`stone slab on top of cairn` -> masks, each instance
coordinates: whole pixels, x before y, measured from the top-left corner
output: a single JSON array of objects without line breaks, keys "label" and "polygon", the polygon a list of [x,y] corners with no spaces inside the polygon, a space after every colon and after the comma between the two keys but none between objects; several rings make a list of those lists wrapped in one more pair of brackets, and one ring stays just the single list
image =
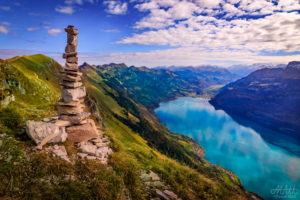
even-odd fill
[{"label": "stone slab on top of cairn", "polygon": [[78,30],[74,28],[74,26],[69,25],[65,30],[67,33],[67,43],[63,57],[66,61],[65,67],[63,71],[61,71],[61,85],[63,86],[62,93],[62,98],[57,102],[57,106],[60,120],[69,121],[71,126],[67,127],[66,131],[68,134],[68,139],[72,142],[79,142],[86,141],[90,139],[98,136],[97,130],[93,120],[89,119],[90,113],[84,111],[84,98],[86,95],[86,90],[82,82],[82,74],[80,71],[79,73],[77,52]]}]

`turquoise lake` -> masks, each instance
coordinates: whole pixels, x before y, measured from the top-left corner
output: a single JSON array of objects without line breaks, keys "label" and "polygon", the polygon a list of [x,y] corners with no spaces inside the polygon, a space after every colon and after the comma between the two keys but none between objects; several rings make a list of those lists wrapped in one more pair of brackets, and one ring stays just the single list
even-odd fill
[{"label": "turquoise lake", "polygon": [[281,148],[265,141],[259,133],[248,127],[242,126],[235,121],[227,114],[221,110],[216,111],[212,105],[210,105],[207,99],[199,98],[183,97],[172,101],[161,103],[159,107],[155,111],[161,121],[173,132],[189,136],[199,143],[206,150],[205,158],[210,162],[221,166],[234,172],[240,179],[244,187],[248,190],[258,194],[266,199],[300,199],[300,157]]}]

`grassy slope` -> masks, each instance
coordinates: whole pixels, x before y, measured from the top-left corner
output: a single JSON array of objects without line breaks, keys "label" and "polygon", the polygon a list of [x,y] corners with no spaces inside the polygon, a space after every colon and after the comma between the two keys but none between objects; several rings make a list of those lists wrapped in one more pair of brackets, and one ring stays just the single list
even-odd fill
[{"label": "grassy slope", "polygon": [[[116,153],[113,156],[111,164],[118,163],[118,158],[127,157],[134,162],[136,162],[140,168],[153,170],[160,175],[164,182],[171,185],[172,189],[178,193],[184,199],[197,199],[199,198],[210,199],[223,198],[221,199],[240,198],[246,198],[243,192],[238,185],[239,179],[233,175],[231,179],[226,172],[220,167],[211,165],[204,160],[197,158],[191,150],[191,141],[181,136],[169,133],[167,129],[151,114],[142,106],[134,102],[125,96],[123,96],[107,85],[105,81],[99,75],[94,67],[85,67],[84,72],[85,84],[90,97],[94,99],[97,103],[98,108],[105,123],[105,129],[113,139]],[[145,135],[145,129],[154,130],[158,128],[157,132],[152,132],[152,135]],[[162,148],[168,145],[168,148]],[[139,122],[134,119],[138,118]],[[132,120],[131,116],[135,116]],[[138,126],[143,127],[139,129]]]},{"label": "grassy slope", "polygon": [[[78,161],[73,165],[67,163],[43,153],[31,152],[33,143],[26,138],[23,128],[25,120],[33,119],[38,120],[45,116],[50,116],[56,113],[53,104],[59,99],[60,91],[58,84],[57,74],[60,67],[54,60],[41,55],[19,57],[4,61],[1,65],[9,69],[3,72],[6,79],[19,82],[21,86],[8,86],[16,98],[16,101],[10,104],[7,108],[0,110],[1,124],[0,131],[5,131],[9,136],[0,135],[0,197],[19,199],[122,199],[127,195],[134,199],[148,199],[150,194],[144,191],[144,186],[140,177],[141,169],[150,169],[158,173],[162,180],[169,185],[174,192],[184,199],[247,199],[244,193],[240,187],[238,178],[217,166],[213,166],[202,159],[198,159],[191,150],[191,141],[184,137],[169,133],[165,127],[158,122],[156,118],[143,107],[109,87],[97,74],[93,69],[86,69],[85,82],[90,97],[95,100],[103,120],[105,132],[112,138],[112,147],[115,152],[110,160],[110,167],[92,162],[84,162]],[[76,152],[73,147],[65,143],[69,156]],[[180,148],[172,151],[174,144]],[[166,144],[167,148],[163,148],[158,144]],[[66,175],[74,177],[66,179]],[[143,132],[142,126],[147,126]],[[169,157],[175,157],[179,162]],[[162,143],[155,141],[162,139]],[[156,133],[151,137],[150,133]]]},{"label": "grassy slope", "polygon": [[[26,119],[36,119],[38,120],[44,117],[55,113],[54,108],[55,103],[60,97],[60,88],[58,84],[58,79],[57,75],[61,67],[57,62],[50,58],[40,54],[39,55],[16,57],[0,62],[0,72],[4,78],[0,82],[0,89],[5,89],[10,91],[15,97],[15,101],[10,104],[6,109],[0,111],[8,114],[1,114],[2,118],[6,116],[10,121],[13,116],[7,116],[13,113],[14,117],[21,117],[19,127],[24,126]],[[9,127],[5,132],[10,132]],[[3,127],[5,124],[1,123]]]}]

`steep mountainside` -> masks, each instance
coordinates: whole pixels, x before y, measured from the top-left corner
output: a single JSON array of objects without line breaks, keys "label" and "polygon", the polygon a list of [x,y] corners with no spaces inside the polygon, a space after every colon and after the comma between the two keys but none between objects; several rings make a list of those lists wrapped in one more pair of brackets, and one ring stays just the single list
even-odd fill
[{"label": "steep mountainside", "polygon": [[[106,65],[100,65],[96,66],[97,70],[105,83],[110,86],[114,88],[119,92],[139,102],[148,107],[154,108],[158,106],[159,102],[179,96],[193,95],[197,95],[201,94],[202,90],[201,85],[196,84],[187,82],[184,78],[177,74],[171,71],[163,70],[155,70],[144,67],[139,67],[139,68],[132,66],[128,67],[124,64],[112,64]],[[81,67],[88,66],[86,63]]]},{"label": "steep mountainside", "polygon": [[[9,134],[0,134],[0,197],[6,198],[27,199],[149,199],[158,194],[156,189],[174,192],[183,199],[252,199],[256,197],[243,189],[239,180],[234,174],[218,166],[214,166],[203,159],[203,148],[187,137],[171,133],[146,108],[132,99],[122,91],[127,89],[120,84],[114,84],[114,79],[101,76],[102,70],[86,65],[80,69],[84,74],[84,81],[88,94],[86,101],[102,129],[110,138],[112,148],[114,152],[109,161],[109,165],[103,165],[95,161],[83,161],[79,160],[75,163],[68,163],[58,158],[53,157],[46,153],[32,151],[34,145],[26,136],[22,128],[25,120],[33,119],[37,120],[45,116],[50,116],[56,112],[53,104],[59,97],[60,88],[56,74],[61,67],[53,60],[41,55],[21,57],[4,61],[5,72],[0,75],[5,78],[5,85],[15,97],[15,101],[10,102],[6,107],[0,109],[1,125],[0,130]],[[62,144],[66,147],[69,157],[78,151],[67,142]],[[20,87],[7,83],[14,76],[18,76],[14,81],[25,80],[19,82]],[[21,71],[27,73],[14,73],[15,66]],[[22,110],[26,110],[27,114],[23,115]],[[45,94],[39,95],[39,91]]]},{"label": "steep mountainside", "polygon": [[269,128],[291,136],[296,138],[299,142],[300,138],[300,75],[299,62],[290,62],[286,68],[275,68],[271,69],[267,68],[255,71],[248,76],[228,85],[224,87],[218,95],[210,101],[215,107],[223,109],[227,112],[250,120]]}]

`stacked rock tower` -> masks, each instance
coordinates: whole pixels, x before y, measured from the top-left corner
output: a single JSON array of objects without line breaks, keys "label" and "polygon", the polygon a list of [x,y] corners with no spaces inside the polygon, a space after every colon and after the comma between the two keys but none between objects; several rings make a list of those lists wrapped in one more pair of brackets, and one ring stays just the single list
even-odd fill
[{"label": "stacked rock tower", "polygon": [[86,95],[86,90],[82,82],[82,74],[80,71],[79,73],[77,52],[78,30],[74,28],[74,26],[69,25],[65,30],[67,33],[67,45],[65,49],[63,56],[66,60],[65,68],[61,73],[61,85],[63,86],[62,93],[62,98],[57,102],[57,106],[60,120],[66,121],[70,122],[66,129],[68,135],[68,139],[74,142],[81,142],[92,138],[97,136],[97,130],[93,120],[89,119],[90,113],[88,112],[84,112],[84,98]]}]

